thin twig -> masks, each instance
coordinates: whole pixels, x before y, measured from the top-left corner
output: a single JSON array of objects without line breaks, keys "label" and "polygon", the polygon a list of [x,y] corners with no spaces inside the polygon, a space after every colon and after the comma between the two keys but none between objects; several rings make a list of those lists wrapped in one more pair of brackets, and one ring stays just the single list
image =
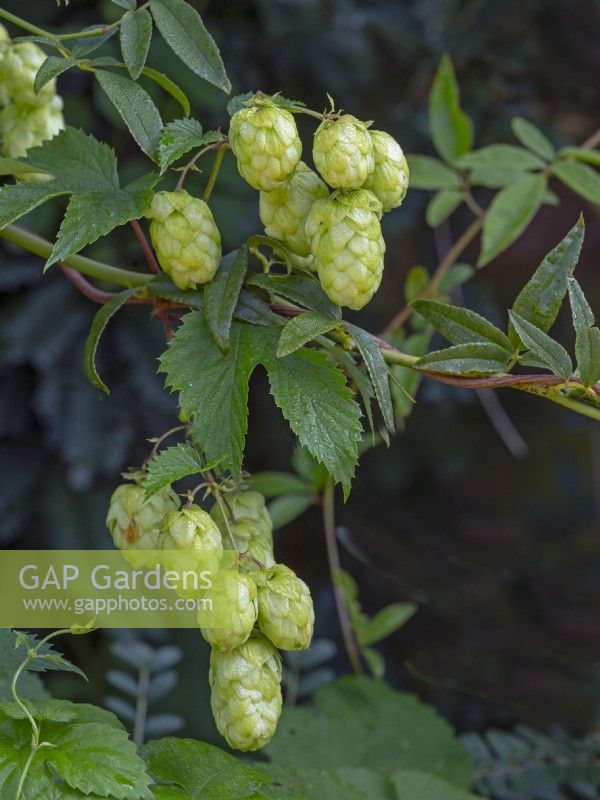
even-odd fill
[{"label": "thin twig", "polygon": [[117,293],[110,292],[99,289],[91,283],[80,273],[69,267],[61,266],[62,271],[65,276],[78,290],[83,295],[94,302],[101,304],[105,304],[115,297]]},{"label": "thin twig", "polygon": [[132,220],[130,223],[137,238],[149,267],[152,272],[157,274],[161,271],[153,251],[147,239],[141,226],[137,220]]},{"label": "thin twig", "polygon": [[204,202],[208,202],[210,198],[218,176],[226,150],[228,149],[228,145],[221,145],[216,151],[215,157],[207,183],[202,198]]},{"label": "thin twig", "polygon": [[334,481],[329,477],[324,488],[322,505],[325,536],[330,573],[333,586],[335,600],[346,651],[355,673],[360,675],[363,671],[358,649],[345,599],[335,580],[335,574],[341,570],[341,566],[336,536],[335,525],[334,492]]},{"label": "thin twig", "polygon": [[487,389],[477,389],[475,391],[478,398],[492,425],[500,437],[511,454],[517,458],[523,458],[528,454],[529,449],[527,444],[513,423],[493,390]]}]

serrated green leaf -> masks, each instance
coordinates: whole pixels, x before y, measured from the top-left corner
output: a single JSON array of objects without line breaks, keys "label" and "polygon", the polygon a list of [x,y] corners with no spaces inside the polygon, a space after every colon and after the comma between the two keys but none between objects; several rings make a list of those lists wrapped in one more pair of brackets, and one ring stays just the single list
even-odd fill
[{"label": "serrated green leaf", "polygon": [[452,344],[456,345],[471,342],[489,342],[495,344],[504,349],[509,353],[513,353],[513,347],[508,337],[499,329],[479,314],[468,309],[455,306],[432,300],[415,300],[412,307],[426,319]]},{"label": "serrated green leaf", "polygon": [[360,646],[369,646],[378,642],[392,634],[406,623],[417,612],[417,606],[412,603],[395,603],[385,607],[375,614],[368,622],[361,632],[360,641]]},{"label": "serrated green leaf", "polygon": [[330,301],[316,278],[295,275],[283,276],[258,274],[247,281],[248,285],[256,286],[269,292],[272,298],[279,295],[303,306],[310,310],[319,312],[334,319],[341,320],[341,309]]},{"label": "serrated green leaf", "polygon": [[190,69],[201,77],[227,93],[231,91],[231,85],[226,73],[219,51],[211,35],[206,29],[198,12],[184,0],[150,0],[150,8],[156,24],[162,36],[173,51]]},{"label": "serrated green leaf", "polygon": [[176,786],[184,793],[166,796],[180,797],[184,800],[221,800],[226,797],[230,800],[249,798],[264,785],[270,783],[270,779],[258,765],[247,764],[211,745],[189,739],[166,738],[151,742],[144,746],[141,751],[150,771],[159,781]]},{"label": "serrated green leaf", "polygon": [[588,387],[600,381],[600,330],[595,326],[590,326],[577,331],[576,335],[575,350],[579,375],[583,384]]},{"label": "serrated green leaf", "polygon": [[208,469],[213,469],[217,462],[209,464],[202,458],[194,448],[187,444],[180,443],[174,446],[159,451],[147,464],[145,477],[142,483],[146,491],[146,496],[150,496],[156,492],[174,482],[190,475],[199,474]]},{"label": "serrated green leaf", "polygon": [[248,266],[248,247],[244,245],[237,250],[230,252],[222,258],[219,268],[213,280],[206,286],[204,294],[204,310],[206,320],[212,335],[218,347],[224,353],[229,352],[229,335],[233,316]]},{"label": "serrated green leaf", "polygon": [[561,149],[557,155],[561,158],[572,158],[578,161],[595,166],[600,167],[600,150],[568,146]]},{"label": "serrated green leaf", "polygon": [[118,294],[101,307],[94,317],[89,334],[84,347],[84,370],[88,379],[94,385],[106,393],[110,393],[108,387],[102,380],[98,374],[95,363],[95,357],[98,345],[103,332],[112,317],[127,301],[131,297],[137,292],[139,292],[139,287],[123,291]]},{"label": "serrated green leaf", "polygon": [[151,158],[155,158],[163,125],[159,112],[149,94],[139,85],[127,77],[103,70],[97,70],[95,75],[101,87],[105,92],[119,113],[133,137],[144,152]]},{"label": "serrated green leaf", "polygon": [[442,162],[432,157],[414,154],[407,154],[406,158],[409,166],[410,174],[410,184],[411,188],[430,190],[460,188],[461,184],[460,176],[454,171]]},{"label": "serrated green leaf", "polygon": [[132,79],[137,80],[140,75],[145,64],[152,36],[152,17],[144,7],[134,11],[129,11],[121,17],[120,30],[120,42],[123,58]]},{"label": "serrated green leaf", "polygon": [[338,326],[339,322],[314,311],[309,311],[293,318],[283,328],[280,336],[276,356],[280,358],[292,353],[321,335],[326,333]]},{"label": "serrated green leaf", "polygon": [[151,67],[145,66],[142,71],[142,74],[150,79],[166,91],[181,105],[184,115],[188,117],[191,112],[191,107],[190,102],[187,96],[180,86],[163,73]]},{"label": "serrated green leaf", "polygon": [[390,370],[382,355],[380,347],[371,334],[351,324],[347,324],[347,328],[355,341],[359,351],[366,365],[375,394],[387,429],[391,432],[395,432],[394,415],[390,387]]},{"label": "serrated green leaf", "polygon": [[283,494],[292,493],[301,493],[313,487],[293,473],[270,471],[266,471],[252,474],[248,481],[248,487],[252,490],[260,493],[267,498],[276,497]]},{"label": "serrated green leaf", "polygon": [[288,524],[305,512],[313,503],[313,495],[305,491],[300,493],[283,494],[268,504],[268,510],[272,521],[273,527],[276,530]]},{"label": "serrated green leaf", "polygon": [[485,218],[482,236],[482,249],[478,262],[478,266],[482,266],[488,263],[500,253],[511,245],[524,230],[541,205],[546,185],[546,178],[541,175],[524,175],[512,185],[499,192],[490,205]]},{"label": "serrated green leaf", "polygon": [[7,185],[0,187],[0,229],[18,219],[48,200],[69,193],[55,181],[35,183],[17,183],[13,185]]},{"label": "serrated green leaf", "polygon": [[542,158],[549,161],[553,159],[555,155],[555,151],[554,147],[548,138],[534,125],[528,121],[520,117],[516,117],[511,121],[511,125],[513,132],[516,137],[523,145]]},{"label": "serrated green leaf", "polygon": [[474,342],[464,344],[454,345],[445,349],[431,352],[422,357],[414,364],[415,368],[428,371],[468,376],[475,375],[495,374],[504,372],[511,362],[510,354],[503,348],[488,342]]},{"label": "serrated green leaf", "polygon": [[525,173],[520,169],[497,169],[493,167],[487,167],[485,168],[476,168],[471,170],[469,176],[469,183],[473,186],[482,186],[493,189],[506,187],[510,186],[523,177]]},{"label": "serrated green leaf", "polygon": [[545,162],[527,150],[513,145],[495,144],[465,154],[458,159],[457,163],[460,167],[469,169],[474,168],[482,169],[521,170],[540,169],[545,166]]},{"label": "serrated green leaf", "polygon": [[572,376],[573,368],[569,354],[562,346],[546,333],[513,311],[509,311],[512,326],[522,342],[529,350],[549,367],[555,374],[567,379]]},{"label": "serrated green leaf", "polygon": [[34,93],[39,93],[44,86],[50,81],[77,64],[79,59],[72,57],[68,58],[57,56],[49,56],[41,65],[36,74],[34,82]]},{"label": "serrated green leaf", "polygon": [[[542,331],[547,332],[555,321],[568,287],[568,280],[577,265],[585,232],[584,219],[581,217],[576,224],[553,250],[546,255],[530,279],[517,296],[511,310],[532,323]],[[514,344],[518,346],[519,340],[513,329],[509,326],[509,337]]]},{"label": "serrated green leaf", "polygon": [[28,650],[38,649],[39,657],[28,661],[25,670],[35,672],[43,672],[52,670],[73,672],[85,678],[85,674],[77,667],[65,659],[55,651],[50,643],[40,644],[36,636],[25,632],[0,628],[0,670],[14,673],[26,658]]},{"label": "serrated green leaf", "polygon": [[460,109],[460,96],[452,62],[449,56],[445,55],[441,60],[428,98],[429,126],[432,139],[438,153],[447,161],[451,163],[457,158],[470,150],[473,143],[473,128],[470,118]]},{"label": "serrated green leaf", "polygon": [[595,324],[595,316],[587,300],[579,283],[574,277],[570,276],[568,279],[568,290],[574,326],[576,332]]},{"label": "serrated green leaf", "polygon": [[563,161],[557,161],[552,166],[552,172],[557,177],[566,185],[576,193],[593,203],[600,204],[600,174],[587,164]]},{"label": "serrated green leaf", "polygon": [[459,207],[462,202],[463,198],[462,192],[458,190],[443,190],[438,192],[433,196],[428,205],[426,211],[426,220],[430,227],[435,228],[441,224]]},{"label": "serrated green leaf", "polygon": [[428,771],[398,770],[391,777],[395,792],[395,800],[481,800],[480,797],[452,786],[436,777],[431,775]]},{"label": "serrated green leaf", "polygon": [[170,122],[164,127],[159,141],[158,158],[162,175],[169,166],[188,152],[193,149],[201,147],[204,143],[202,126],[197,120],[187,118]]}]

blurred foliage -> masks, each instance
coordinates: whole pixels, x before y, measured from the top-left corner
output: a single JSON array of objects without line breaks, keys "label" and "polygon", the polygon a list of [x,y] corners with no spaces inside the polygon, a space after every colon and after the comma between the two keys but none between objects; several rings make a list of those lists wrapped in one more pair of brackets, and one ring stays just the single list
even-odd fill
[{"label": "blurred foliage", "polygon": [[[419,604],[417,615],[384,646],[389,679],[437,703],[462,729],[560,720],[585,732],[597,718],[600,690],[598,515],[600,511],[600,436],[588,423],[522,395],[499,397],[530,448],[527,458],[516,462],[493,430],[475,394],[424,382],[416,409],[401,436],[367,454],[350,502],[340,513],[344,565],[357,579],[366,612],[400,600]],[[599,102],[598,0],[504,0],[234,0],[195,3],[221,47],[236,92],[257,89],[303,97],[311,107],[325,106],[328,91],[339,106],[392,132],[408,152],[431,152],[426,131],[426,97],[440,54],[451,53],[461,85],[462,103],[475,122],[479,144],[510,140],[510,118],[518,114],[538,124],[557,144],[584,140],[599,124],[592,116]],[[98,367],[113,390],[107,398],[87,383],[80,363],[83,341],[95,309],[54,269],[41,279],[41,263],[4,245],[0,265],[0,505],[2,546],[108,547],[103,515],[120,471],[148,455],[143,441],[176,424],[176,408],[156,373],[156,358],[163,345],[162,326],[141,309],[129,308],[109,326],[98,355]],[[384,287],[362,318],[364,326],[376,331],[399,308],[407,270],[416,263],[432,266],[467,222],[460,211],[432,235],[424,220],[425,194],[410,191],[402,210],[387,220],[388,255]],[[542,209],[526,236],[463,290],[469,305],[491,317],[508,304],[540,259],[572,225],[582,202],[561,187],[562,207]],[[87,128],[119,150],[123,182],[142,173],[143,158],[108,102],[84,73],[73,71],[58,79],[68,123]],[[279,557],[298,568],[315,589],[319,635],[339,640],[318,512],[313,509],[277,535]],[[178,632],[172,639],[187,652],[167,710],[185,717],[185,734],[215,739],[200,663],[207,653],[195,632]],[[290,435],[268,402],[260,374],[254,381],[249,469],[289,469]],[[236,245],[259,224],[255,199],[227,158],[211,203],[227,249]],[[222,95],[176,61],[157,38],[148,63],[165,69],[188,91],[195,114],[208,129],[227,124]],[[121,11],[111,3],[71,0],[70,4],[36,3],[26,10],[30,21],[67,29],[115,18]],[[78,688],[78,698],[100,702],[108,687],[102,681],[104,670],[114,666],[103,636],[75,638],[72,657],[89,672],[92,688]],[[88,250],[91,256],[124,266],[143,263],[134,235],[126,228]],[[600,306],[600,279],[590,271],[600,252],[600,228],[587,206],[588,232],[579,274],[594,307]],[[34,213],[36,229],[52,237],[59,219],[56,203]],[[180,115],[175,101],[152,84],[147,85],[166,121]],[[23,2],[12,0],[2,6],[19,14]],[[204,175],[191,179],[190,190],[199,190]],[[332,666],[346,669],[341,651]],[[570,336],[570,321],[565,317],[561,333]]]}]

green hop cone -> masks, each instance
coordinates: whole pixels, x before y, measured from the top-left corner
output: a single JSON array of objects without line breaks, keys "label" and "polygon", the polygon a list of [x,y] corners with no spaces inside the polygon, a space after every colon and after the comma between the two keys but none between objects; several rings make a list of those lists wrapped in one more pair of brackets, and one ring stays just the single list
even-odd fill
[{"label": "green hop cone", "polygon": [[260,633],[255,632],[244,644],[227,653],[213,648],[210,661],[209,680],[211,688],[211,705],[217,729],[232,748],[244,751],[255,751],[265,746],[274,735],[282,707],[281,681],[282,675],[281,656],[275,647]]},{"label": "green hop cone", "polygon": [[[272,523],[262,495],[253,491],[243,491],[226,495],[224,502],[230,515],[226,520],[219,504],[215,503],[211,511],[212,516],[222,533],[224,547],[229,549],[232,545],[229,534],[231,532],[237,549],[241,555],[246,555],[256,560],[266,567],[274,565],[273,552]],[[246,565],[252,564],[247,561]]]},{"label": "green hop cone", "polygon": [[315,133],[313,147],[313,159],[318,171],[326,182],[334,188],[348,190],[360,188],[374,168],[374,159],[373,146],[367,126],[352,115],[345,115],[336,120],[324,120]]},{"label": "green hop cone", "polygon": [[267,235],[283,243],[293,253],[306,258],[310,253],[310,247],[305,232],[306,218],[313,203],[317,200],[328,196],[327,188],[314,171],[301,161],[292,176],[269,192],[261,191],[259,205],[260,218]]},{"label": "green hop cone", "polygon": [[381,204],[371,192],[360,189],[351,192],[334,194],[330,198],[317,201],[313,206],[307,219],[306,228],[320,281],[329,298],[336,304],[358,310],[368,303],[381,282],[385,244],[381,231],[380,220],[382,209]]},{"label": "green hop cone", "polygon": [[266,570],[258,570],[252,574],[257,587],[258,595],[258,624],[260,629],[277,648],[290,651],[307,649],[310,645],[314,626],[314,610],[310,589],[291,569],[282,564],[277,564]]},{"label": "green hop cone", "polygon": [[222,552],[223,548],[219,529],[209,514],[198,506],[194,505],[190,507],[172,511],[164,517],[161,531],[158,541],[158,548],[166,550],[199,551],[215,551]]},{"label": "green hop cone", "polygon": [[127,483],[119,486],[114,492],[111,498],[106,523],[117,548],[125,551],[132,550],[151,550],[158,549],[157,545],[161,526],[166,515],[179,508],[180,500],[176,493],[169,487],[159,490],[146,499],[144,488],[136,483]]},{"label": "green hop cone", "polygon": [[251,578],[244,574],[233,570],[221,570],[213,579],[211,588],[208,592],[208,596],[212,599],[214,612],[229,623],[227,627],[213,628],[201,628],[201,632],[206,641],[213,647],[225,652],[229,651],[241,645],[250,637],[256,621],[258,609],[256,585]]},{"label": "green hop cone", "polygon": [[[39,107],[10,105],[0,111],[0,128],[3,137],[2,154],[10,158],[19,158],[25,156],[29,149],[38,145],[47,140],[51,139],[66,127],[62,113],[62,100],[57,96],[52,102],[47,105]],[[41,178],[48,179],[48,175],[43,176],[39,173],[33,173]],[[24,176],[31,179],[31,175]]]},{"label": "green hop cone", "polygon": [[5,52],[0,75],[2,84],[8,93],[12,101],[21,106],[26,104],[40,106],[50,103],[56,94],[56,80],[52,79],[36,94],[34,90],[34,81],[37,71],[48,56],[33,42],[19,42],[10,46]]},{"label": "green hop cone", "polygon": [[162,191],[155,194],[147,216],[151,218],[150,233],[160,266],[180,289],[194,288],[200,284],[204,284],[212,280],[219,266],[221,255],[221,237],[209,207],[203,200],[195,198],[182,189],[174,192]]},{"label": "green hop cone", "polygon": [[271,191],[293,174],[300,158],[302,147],[293,115],[289,112],[274,105],[265,104],[240,109],[231,119],[228,137],[230,145],[236,157],[239,171],[243,178],[256,190]]},{"label": "green hop cone", "polygon": [[400,206],[407,192],[409,180],[409,169],[407,161],[399,144],[394,138],[384,131],[369,131],[373,146],[375,165],[373,172],[366,179],[363,188],[370,190],[382,204],[384,213]]}]

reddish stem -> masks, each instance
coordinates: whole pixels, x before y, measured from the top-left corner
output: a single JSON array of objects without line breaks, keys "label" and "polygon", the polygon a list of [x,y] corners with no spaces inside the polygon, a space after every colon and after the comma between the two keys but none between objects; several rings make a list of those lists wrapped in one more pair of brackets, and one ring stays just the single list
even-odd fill
[{"label": "reddish stem", "polygon": [[137,220],[132,220],[130,223],[138,240],[149,267],[153,273],[160,273],[160,268],[156,259],[153,251],[147,239],[141,226]]}]

